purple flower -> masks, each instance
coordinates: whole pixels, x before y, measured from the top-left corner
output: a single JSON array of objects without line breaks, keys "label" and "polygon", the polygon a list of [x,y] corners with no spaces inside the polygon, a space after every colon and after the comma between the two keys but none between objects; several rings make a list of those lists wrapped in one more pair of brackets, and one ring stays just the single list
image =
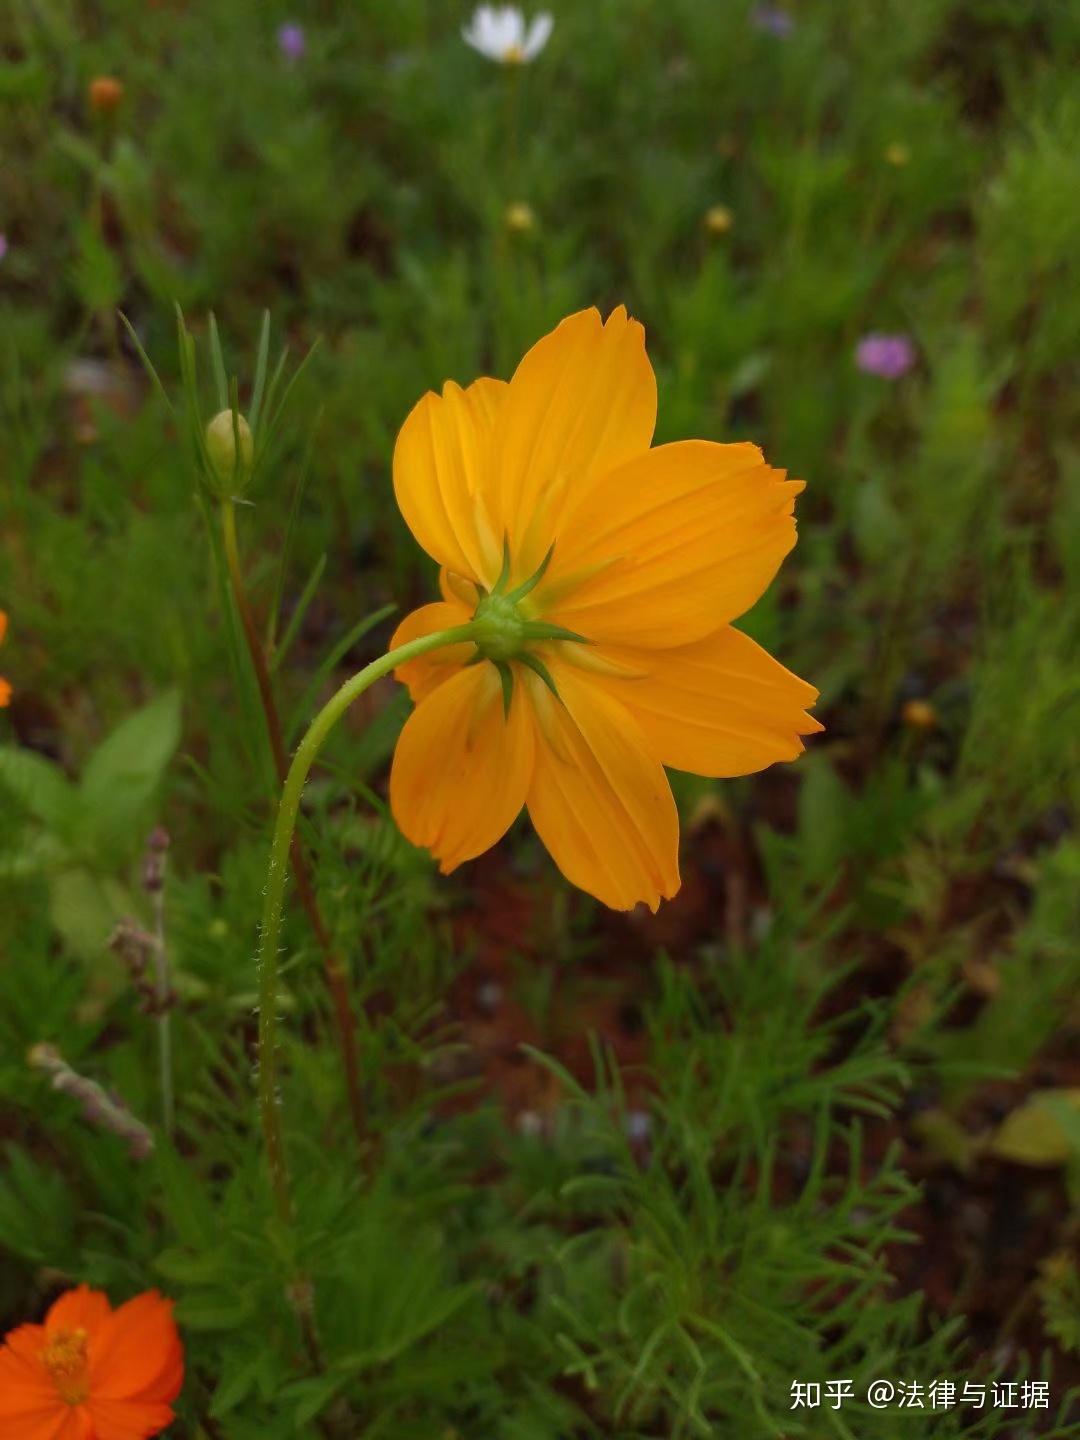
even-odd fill
[{"label": "purple flower", "polygon": [[750,17],[751,24],[758,30],[782,39],[790,36],[795,27],[794,18],[789,12],[779,6],[768,4],[761,4],[754,9]]},{"label": "purple flower", "polygon": [[856,347],[855,356],[856,364],[863,372],[891,380],[899,379],[913,367],[916,358],[914,344],[906,334],[872,333],[863,336]]},{"label": "purple flower", "polygon": [[0,232],[0,261],[2,261],[6,255],[8,250],[8,241],[6,235],[2,232]]},{"label": "purple flower", "polygon": [[277,34],[277,38],[279,49],[283,56],[291,62],[296,62],[303,57],[306,47],[306,39],[303,27],[296,22],[290,22],[280,25]]}]

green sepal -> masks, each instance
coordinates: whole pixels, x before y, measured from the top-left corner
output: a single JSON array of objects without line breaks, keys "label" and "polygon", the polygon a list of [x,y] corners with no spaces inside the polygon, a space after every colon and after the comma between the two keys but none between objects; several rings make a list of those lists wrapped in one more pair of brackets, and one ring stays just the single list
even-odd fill
[{"label": "green sepal", "polygon": [[539,657],[529,652],[523,652],[515,658],[521,663],[538,675],[557,700],[561,699],[555,683],[547,667]]},{"label": "green sepal", "polygon": [[525,581],[506,596],[508,602],[515,604],[526,596],[539,584],[550,564],[555,547],[553,542],[540,565],[531,577]]},{"label": "green sepal", "polygon": [[505,660],[493,661],[502,685],[504,710],[504,718],[509,718],[513,692],[513,675],[510,665]]},{"label": "green sepal", "polygon": [[174,307],[177,329],[178,354],[182,388],[185,400],[187,422],[192,446],[202,469],[205,482],[211,494],[220,499],[227,495],[229,487],[220,482],[207,448],[201,416],[197,380],[197,369],[195,341],[188,329],[180,306],[177,302]]},{"label": "green sepal", "polygon": [[493,596],[500,596],[509,578],[511,563],[511,555],[508,537],[504,535],[503,546],[502,566],[498,577],[490,593]]},{"label": "green sepal", "polygon": [[238,378],[234,375],[228,383],[228,404],[225,408],[231,409],[233,442],[234,446],[233,485],[237,495],[241,494],[252,473],[251,467],[244,464],[239,426],[240,422],[239,395]]},{"label": "green sepal", "polygon": [[589,643],[586,637],[563,627],[542,621],[526,621],[523,626],[523,634],[526,639],[533,640],[559,640],[585,644]]}]

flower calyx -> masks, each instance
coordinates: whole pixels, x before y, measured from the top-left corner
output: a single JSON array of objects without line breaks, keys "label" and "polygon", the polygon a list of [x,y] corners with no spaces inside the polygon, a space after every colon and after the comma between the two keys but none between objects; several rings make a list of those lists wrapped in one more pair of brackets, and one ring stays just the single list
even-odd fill
[{"label": "flower calyx", "polygon": [[541,581],[551,561],[554,549],[553,544],[534,574],[510,591],[506,590],[511,568],[509,544],[504,540],[502,569],[493,589],[482,594],[473,617],[474,641],[478,652],[471,663],[490,661],[498,671],[503,689],[504,711],[509,714],[513,690],[513,671],[510,662],[520,663],[537,674],[557,699],[558,690],[546,664],[530,647],[538,642],[551,641],[588,643],[583,635],[539,618],[524,602]]}]

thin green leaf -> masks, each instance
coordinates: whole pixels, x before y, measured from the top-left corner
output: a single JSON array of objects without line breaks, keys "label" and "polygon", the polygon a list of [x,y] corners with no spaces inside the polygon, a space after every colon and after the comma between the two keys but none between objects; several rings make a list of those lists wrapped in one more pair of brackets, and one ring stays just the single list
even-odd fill
[{"label": "thin green leaf", "polygon": [[157,372],[139,338],[133,326],[123,311],[116,311],[125,328],[143,367],[155,388],[159,397],[164,403],[169,413],[175,415],[175,409]]},{"label": "thin green leaf", "polygon": [[[267,386],[262,407],[268,416],[267,427],[271,424],[272,418],[276,412],[276,397],[284,375],[285,368],[290,351],[289,347],[286,343],[282,349]],[[260,445],[260,453],[266,446]]]},{"label": "thin green leaf", "polygon": [[253,435],[257,435],[266,380],[270,333],[270,312],[267,308],[263,313],[262,319],[249,421]]},{"label": "thin green leaf", "polygon": [[308,438],[292,500],[281,549],[272,603],[267,624],[266,651],[269,657],[274,656],[280,609],[300,508],[310,472],[315,434],[319,421],[318,415]]},{"label": "thin green leaf", "polygon": [[227,408],[229,401],[229,390],[226,378],[226,369],[215,315],[212,310],[209,314],[209,328],[211,357],[219,410]]},{"label": "thin green leaf", "polygon": [[300,701],[289,729],[290,737],[294,736],[299,726],[310,713],[316,698],[326,679],[349,651],[373,628],[393,613],[397,606],[390,604],[379,609],[357,623],[333,649],[319,667]]},{"label": "thin green leaf", "polygon": [[291,616],[280,645],[271,662],[271,670],[275,672],[286,656],[299,630],[307,610],[320,582],[327,563],[327,556],[324,551],[318,558],[306,583]]},{"label": "thin green leaf", "polygon": [[206,445],[198,396],[196,351],[194,339],[186,326],[181,308],[177,303],[176,310],[179,358],[190,434],[193,447],[206,470],[207,475],[213,476],[214,472]]},{"label": "thin green leaf", "polygon": [[317,337],[291,376],[276,407],[271,411],[268,401],[268,413],[265,448],[270,445],[279,427],[281,419],[297,384],[310,362],[320,343]]}]

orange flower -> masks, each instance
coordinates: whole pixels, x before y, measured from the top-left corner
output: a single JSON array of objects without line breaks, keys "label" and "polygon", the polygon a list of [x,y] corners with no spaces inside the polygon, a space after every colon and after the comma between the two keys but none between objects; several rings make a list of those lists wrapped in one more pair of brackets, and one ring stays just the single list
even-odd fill
[{"label": "orange flower", "polygon": [[155,1291],[145,1292],[113,1311],[105,1294],[82,1286],[61,1296],[50,1308],[43,1325],[23,1325],[10,1332],[0,1350],[0,1433],[4,1440],[140,1440],[157,1434],[175,1418],[171,1405],[181,1389],[183,1375],[183,1351],[172,1317],[172,1305]]},{"label": "orange flower", "polygon": [[755,445],[687,441],[650,448],[656,417],[656,382],[645,352],[643,328],[619,307],[604,325],[596,309],[573,314],[527,353],[509,383],[483,378],[464,390],[452,383],[420,399],[403,426],[394,454],[394,485],[399,506],[417,541],[441,566],[442,601],[415,611],[400,624],[393,645],[478,619],[483,636],[404,664],[396,672],[418,704],[398,742],[389,787],[394,816],[407,838],[433,851],[445,873],[495,844],[525,805],[544,843],[568,879],[615,909],[658,903],[679,889],[677,813],[663,766],[715,777],[747,774],[803,752],[802,736],[823,728],[804,712],[818,694],[730,624],[763,594],[795,540],[794,498],[804,486],[768,466]]},{"label": "orange flower", "polygon": [[[8,706],[11,698],[11,686],[7,680],[0,676],[0,708]],[[6,612],[0,611],[0,644],[2,644],[6,634],[8,618]]]}]

